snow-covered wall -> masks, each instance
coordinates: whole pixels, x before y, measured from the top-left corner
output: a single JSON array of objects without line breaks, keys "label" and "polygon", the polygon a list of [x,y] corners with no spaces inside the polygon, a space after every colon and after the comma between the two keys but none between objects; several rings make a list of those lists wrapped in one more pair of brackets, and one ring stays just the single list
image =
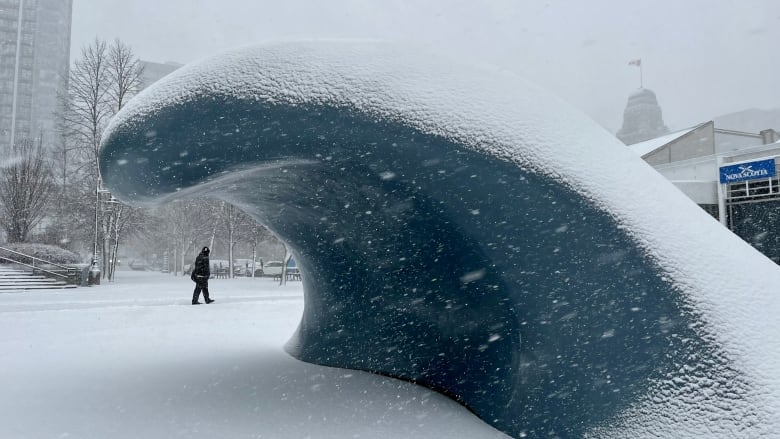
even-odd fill
[{"label": "snow-covered wall", "polygon": [[106,133],[100,160],[106,184],[119,199],[138,205],[152,205],[183,197],[211,195],[237,204],[288,242],[303,270],[305,313],[287,351],[301,359],[326,365],[369,370],[418,382],[455,398],[490,423],[514,436],[675,437],[761,437],[780,432],[780,384],[775,373],[780,360],[778,267],[723,228],[607,132],[564,103],[509,73],[442,58],[407,46],[377,42],[297,42],[242,48],[184,67],[143,92],[115,117]]}]

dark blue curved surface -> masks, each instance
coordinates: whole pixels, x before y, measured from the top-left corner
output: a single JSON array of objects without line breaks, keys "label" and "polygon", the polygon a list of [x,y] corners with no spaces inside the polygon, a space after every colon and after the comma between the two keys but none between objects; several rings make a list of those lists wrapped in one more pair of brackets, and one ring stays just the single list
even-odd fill
[{"label": "dark blue curved surface", "polygon": [[163,107],[145,119],[114,127],[104,144],[100,161],[106,185],[121,199],[138,204],[155,204],[178,197],[208,195],[234,202],[287,242],[303,272],[306,305],[300,326],[286,349],[297,358],[319,364],[372,371],[417,382],[453,397],[489,423],[511,435],[578,437],[600,425],[645,394],[650,382],[678,369],[694,353],[706,359],[716,350],[694,334],[695,318],[683,308],[681,297],[608,214],[560,183],[444,138],[343,107],[273,104],[215,94]]}]

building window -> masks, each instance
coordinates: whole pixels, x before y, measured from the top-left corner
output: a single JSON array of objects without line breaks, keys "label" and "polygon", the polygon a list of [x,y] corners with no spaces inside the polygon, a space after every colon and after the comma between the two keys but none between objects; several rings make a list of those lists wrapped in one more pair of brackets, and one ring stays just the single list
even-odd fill
[{"label": "building window", "polygon": [[726,196],[728,202],[734,204],[738,203],[762,201],[780,198],[780,181],[776,176],[772,178],[733,183],[728,185]]}]

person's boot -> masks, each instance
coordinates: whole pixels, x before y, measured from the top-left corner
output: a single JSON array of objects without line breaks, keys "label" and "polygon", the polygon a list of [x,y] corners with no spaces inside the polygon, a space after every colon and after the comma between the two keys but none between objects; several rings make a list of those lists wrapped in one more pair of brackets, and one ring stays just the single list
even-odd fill
[{"label": "person's boot", "polygon": [[199,305],[202,303],[200,302],[192,302],[192,305]]},{"label": "person's boot", "polygon": [[215,301],[214,299],[206,299],[206,303],[209,304]]}]

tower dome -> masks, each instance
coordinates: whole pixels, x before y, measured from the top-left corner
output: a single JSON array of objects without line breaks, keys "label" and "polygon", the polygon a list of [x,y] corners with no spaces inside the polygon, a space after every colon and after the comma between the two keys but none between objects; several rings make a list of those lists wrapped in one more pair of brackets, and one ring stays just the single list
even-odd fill
[{"label": "tower dome", "polygon": [[624,113],[623,126],[617,134],[617,137],[627,145],[636,143],[658,137],[669,132],[663,121],[661,108],[658,103],[655,93],[651,90],[644,88],[640,88],[629,96]]}]

